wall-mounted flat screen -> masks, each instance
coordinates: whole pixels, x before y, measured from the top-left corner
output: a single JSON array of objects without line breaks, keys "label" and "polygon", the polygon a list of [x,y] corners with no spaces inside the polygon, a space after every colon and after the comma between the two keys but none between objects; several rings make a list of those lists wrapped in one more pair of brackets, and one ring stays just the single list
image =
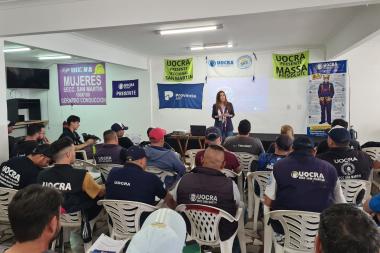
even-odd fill
[{"label": "wall-mounted flat screen", "polygon": [[39,69],[25,68],[7,67],[6,75],[7,79],[7,88],[19,88],[40,89],[49,89],[49,69]]}]

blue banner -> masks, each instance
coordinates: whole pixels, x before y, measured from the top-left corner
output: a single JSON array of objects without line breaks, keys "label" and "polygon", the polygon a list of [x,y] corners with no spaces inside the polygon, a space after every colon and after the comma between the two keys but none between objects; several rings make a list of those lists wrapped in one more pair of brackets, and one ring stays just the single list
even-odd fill
[{"label": "blue banner", "polygon": [[308,68],[309,75],[318,74],[327,74],[342,73],[346,73],[347,71],[347,62],[346,60],[342,60],[340,61],[321,62],[315,63],[309,63]]},{"label": "blue banner", "polygon": [[115,98],[119,98],[134,97],[138,97],[138,79],[134,80],[114,81],[112,81],[112,90],[113,88],[112,97]]},{"label": "blue banner", "polygon": [[159,106],[160,109],[165,108],[185,108],[198,109],[202,109],[203,91],[204,83],[194,84],[158,84]]}]

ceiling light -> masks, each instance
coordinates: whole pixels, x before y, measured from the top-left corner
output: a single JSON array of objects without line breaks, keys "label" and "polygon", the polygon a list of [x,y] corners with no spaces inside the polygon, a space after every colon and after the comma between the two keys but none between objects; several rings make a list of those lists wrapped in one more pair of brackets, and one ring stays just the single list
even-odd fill
[{"label": "ceiling light", "polygon": [[194,27],[188,28],[181,28],[177,29],[163,30],[158,31],[159,34],[162,35],[180,34],[187,33],[202,32],[207,31],[211,31],[219,29],[221,29],[224,27],[221,25],[215,25],[211,26]]},{"label": "ceiling light", "polygon": [[3,51],[4,53],[17,52],[30,51],[31,49],[32,48],[24,47],[19,47],[15,48],[7,48],[3,49]]},{"label": "ceiling light", "polygon": [[40,60],[52,60],[67,59],[71,59],[71,56],[67,55],[58,55],[56,56],[41,56],[37,58]]},{"label": "ceiling light", "polygon": [[228,48],[232,48],[233,46],[233,44],[231,43],[225,43],[223,44],[208,44],[207,46],[207,44],[203,46],[194,46],[190,47],[190,50],[193,51],[198,51],[208,49],[213,49]]}]

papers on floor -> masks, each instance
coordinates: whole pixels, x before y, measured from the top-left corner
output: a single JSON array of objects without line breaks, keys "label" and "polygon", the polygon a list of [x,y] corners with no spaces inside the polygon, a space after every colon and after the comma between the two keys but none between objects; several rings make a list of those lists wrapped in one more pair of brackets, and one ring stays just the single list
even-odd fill
[{"label": "papers on floor", "polygon": [[117,253],[121,253],[127,241],[125,240],[115,240],[109,237],[104,234],[102,234],[95,242],[91,247],[88,252],[88,253],[97,252],[105,252],[110,253],[112,252]]}]

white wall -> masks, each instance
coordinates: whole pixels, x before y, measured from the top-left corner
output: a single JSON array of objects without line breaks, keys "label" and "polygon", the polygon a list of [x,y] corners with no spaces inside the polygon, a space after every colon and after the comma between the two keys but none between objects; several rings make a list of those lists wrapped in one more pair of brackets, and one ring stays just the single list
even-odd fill
[{"label": "white wall", "polygon": [[380,34],[354,49],[339,57],[339,59],[348,59],[348,67],[350,87],[350,123],[358,132],[359,141],[363,144],[368,141],[380,141],[380,129],[378,121],[380,117],[380,104],[378,103],[380,95]]},{"label": "white wall", "polygon": [[[81,119],[81,126],[78,132],[82,133],[84,132],[94,134],[102,138],[102,134],[104,130],[109,129],[112,124],[116,122],[124,122],[130,129],[126,131],[128,135],[140,135],[145,138],[146,133],[146,129],[150,124],[150,110],[151,106],[150,101],[149,80],[148,71],[147,71],[106,63],[107,105],[79,106],[59,106],[59,97],[57,67],[55,64],[50,66],[50,90],[11,89],[7,89],[7,99],[12,98],[39,98],[41,101],[41,112],[43,120],[49,120],[49,124],[47,130],[47,135],[50,140],[54,140],[58,138],[62,131],[62,122],[71,114],[78,115]],[[131,79],[139,79],[139,98],[112,98],[112,80],[129,80]],[[6,65],[29,67],[34,67],[32,65],[11,63]]]},{"label": "white wall", "polygon": [[[306,133],[307,121],[307,104],[306,97],[308,77],[289,80],[277,80],[273,78],[272,59],[272,53],[291,53],[303,51],[303,48],[291,50],[277,50],[269,52],[256,52],[258,60],[255,64],[255,73],[256,79],[267,80],[268,92],[267,110],[262,112],[237,113],[233,120],[236,132],[239,121],[245,118],[251,121],[253,125],[253,132],[260,133],[275,133],[279,132],[280,126],[284,124],[289,124],[293,126],[296,133]],[[203,110],[185,109],[159,109],[157,89],[157,83],[165,83],[163,79],[163,68],[164,58],[177,58],[168,56],[163,58],[155,58],[151,60],[152,89],[153,121],[153,125],[162,127],[170,131],[177,129],[188,130],[191,124],[198,124],[210,126],[214,124],[211,114],[212,108],[205,107],[207,102],[203,101]],[[193,81],[185,83],[204,83],[207,67],[205,60],[205,54],[200,56],[194,56],[194,76]],[[324,50],[320,49],[310,49],[310,62],[314,62],[324,60]],[[207,82],[203,91],[207,93]],[[204,94],[204,98],[208,96]]]}]

